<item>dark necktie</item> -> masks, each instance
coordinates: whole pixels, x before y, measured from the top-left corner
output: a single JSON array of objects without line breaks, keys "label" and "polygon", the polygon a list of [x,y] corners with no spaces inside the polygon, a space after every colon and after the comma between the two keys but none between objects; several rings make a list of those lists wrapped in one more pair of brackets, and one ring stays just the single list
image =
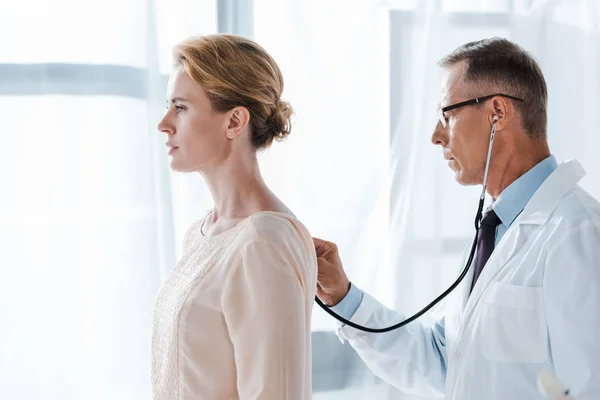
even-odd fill
[{"label": "dark necktie", "polygon": [[490,207],[485,213],[480,226],[477,237],[477,244],[475,266],[471,288],[472,290],[484,267],[493,252],[495,243],[496,229],[501,222],[494,210]]}]

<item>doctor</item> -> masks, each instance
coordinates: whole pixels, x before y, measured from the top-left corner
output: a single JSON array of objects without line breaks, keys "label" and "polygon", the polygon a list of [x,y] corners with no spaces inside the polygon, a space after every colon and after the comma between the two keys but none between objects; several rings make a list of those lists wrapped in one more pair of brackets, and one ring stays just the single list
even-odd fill
[{"label": "doctor", "polygon": [[[445,317],[428,327],[415,321],[406,327],[384,334],[365,333],[348,326],[340,326],[338,335],[349,342],[374,373],[403,391],[428,396],[445,396],[446,400],[527,400],[542,399],[536,383],[538,373],[543,370],[553,371],[579,400],[598,400],[600,394],[600,204],[576,184],[586,173],[577,161],[558,164],[546,141],[547,91],[545,80],[536,61],[520,47],[508,40],[495,38],[463,45],[441,60],[440,65],[448,72],[442,94],[439,118],[431,139],[434,145],[440,145],[460,185],[482,185],[491,127],[497,118],[496,136],[491,159],[487,191],[494,201],[485,213],[477,240],[476,256],[469,273],[445,303]],[[322,301],[345,318],[367,327],[385,327],[405,319],[402,314],[389,309],[348,281],[334,243],[315,239],[319,268],[317,295]]]}]

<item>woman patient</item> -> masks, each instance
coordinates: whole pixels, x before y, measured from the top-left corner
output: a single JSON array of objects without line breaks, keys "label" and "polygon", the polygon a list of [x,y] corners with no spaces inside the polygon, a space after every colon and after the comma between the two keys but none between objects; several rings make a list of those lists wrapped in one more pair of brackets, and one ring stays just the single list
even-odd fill
[{"label": "woman patient", "polygon": [[278,66],[265,50],[250,40],[230,35],[215,35],[188,39],[174,48],[174,70],[168,86],[168,110],[157,128],[166,135],[172,169],[181,172],[200,172],[209,187],[214,203],[213,209],[201,220],[193,224],[185,236],[183,257],[174,268],[158,295],[155,307],[152,352],[153,400],[242,399],[295,400],[311,398],[311,315],[316,286],[317,262],[311,235],[266,185],[259,170],[256,152],[289,135],[291,106],[280,99],[283,88],[283,78]]}]

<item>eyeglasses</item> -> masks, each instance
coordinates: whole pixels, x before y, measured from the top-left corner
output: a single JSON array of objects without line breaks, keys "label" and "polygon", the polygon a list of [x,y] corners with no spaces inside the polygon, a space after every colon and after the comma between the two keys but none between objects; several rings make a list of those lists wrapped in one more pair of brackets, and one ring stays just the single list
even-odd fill
[{"label": "eyeglasses", "polygon": [[472,99],[451,105],[438,109],[438,117],[441,124],[443,128],[447,128],[447,118],[445,114],[446,112],[465,106],[477,104],[488,100],[494,97],[499,96],[508,98],[514,100],[523,102],[525,100],[510,95],[502,94],[495,94],[486,96]]}]

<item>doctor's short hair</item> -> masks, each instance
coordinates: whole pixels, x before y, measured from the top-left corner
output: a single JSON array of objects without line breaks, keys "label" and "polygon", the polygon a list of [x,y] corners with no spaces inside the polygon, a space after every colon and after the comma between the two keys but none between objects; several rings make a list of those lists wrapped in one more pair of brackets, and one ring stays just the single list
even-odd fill
[{"label": "doctor's short hair", "polygon": [[491,38],[464,44],[443,58],[438,63],[441,67],[448,68],[458,63],[465,61],[466,65],[466,71],[463,78],[466,83],[472,83],[476,93],[470,93],[474,97],[500,93],[511,95],[523,99],[523,102],[510,100],[520,114],[522,127],[529,136],[535,139],[545,139],[547,134],[547,87],[544,77],[536,60],[526,51],[515,43],[503,38]]}]

